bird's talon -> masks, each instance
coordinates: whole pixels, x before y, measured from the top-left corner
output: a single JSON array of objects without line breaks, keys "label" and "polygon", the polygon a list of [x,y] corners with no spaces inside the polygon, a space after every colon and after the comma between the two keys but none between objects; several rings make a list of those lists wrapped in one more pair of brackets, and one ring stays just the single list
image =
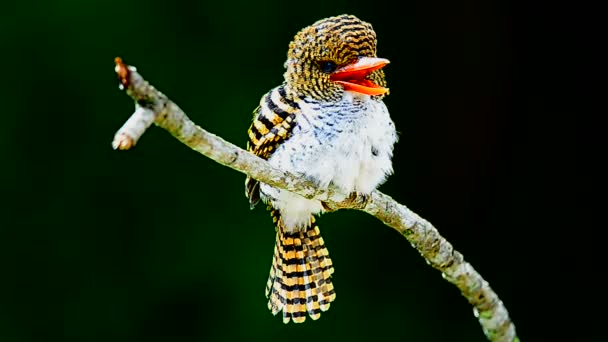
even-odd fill
[{"label": "bird's talon", "polygon": [[347,201],[353,204],[357,208],[364,208],[367,204],[368,203],[371,196],[368,194],[361,193],[355,192],[353,192],[348,196]]},{"label": "bird's talon", "polygon": [[334,211],[333,210],[326,202],[322,201],[321,200],[321,204],[324,210],[328,212]]}]

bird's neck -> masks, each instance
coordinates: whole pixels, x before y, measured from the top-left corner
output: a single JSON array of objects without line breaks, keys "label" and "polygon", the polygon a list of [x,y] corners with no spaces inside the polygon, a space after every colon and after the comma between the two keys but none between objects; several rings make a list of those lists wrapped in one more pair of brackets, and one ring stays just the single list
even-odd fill
[{"label": "bird's neck", "polygon": [[288,83],[290,82],[284,82],[282,85],[277,88],[280,92],[282,98],[283,98],[288,102],[296,103],[300,103],[306,99],[307,99],[307,95],[300,94],[295,90],[297,89]]}]

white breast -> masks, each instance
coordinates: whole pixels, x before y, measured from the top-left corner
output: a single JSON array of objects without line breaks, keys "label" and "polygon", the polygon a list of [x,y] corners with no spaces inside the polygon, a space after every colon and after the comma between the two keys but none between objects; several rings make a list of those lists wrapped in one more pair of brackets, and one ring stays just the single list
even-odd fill
[{"label": "white breast", "polygon": [[[393,146],[397,139],[394,125],[383,102],[373,100],[368,96],[345,92],[343,99],[339,103],[327,104],[316,102],[300,102],[301,113],[297,118],[297,123],[290,138],[275,151],[269,160],[275,167],[304,176],[318,184],[322,188],[326,188],[331,182],[341,189],[343,198],[354,191],[366,194],[372,191],[383,182],[392,171],[391,161]],[[307,225],[311,214],[320,212],[322,208],[319,201],[305,199],[300,196],[262,184],[262,195],[272,201],[274,207],[280,209],[286,226],[295,229]]]}]

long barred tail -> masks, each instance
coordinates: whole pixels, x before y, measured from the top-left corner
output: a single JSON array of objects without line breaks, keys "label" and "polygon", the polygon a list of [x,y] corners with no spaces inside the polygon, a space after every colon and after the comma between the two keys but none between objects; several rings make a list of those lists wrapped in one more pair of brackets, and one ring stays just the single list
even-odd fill
[{"label": "long barred tail", "polygon": [[331,302],[336,298],[331,278],[334,269],[318,227],[315,223],[314,217],[311,217],[311,225],[304,231],[291,233],[287,232],[283,226],[278,210],[271,209],[271,214],[277,227],[277,236],[273,261],[266,289],[266,295],[269,299],[268,306],[274,315],[283,310],[283,323],[288,323],[292,318],[295,323],[305,322],[306,312],[314,321],[320,317],[320,312],[328,310]]}]

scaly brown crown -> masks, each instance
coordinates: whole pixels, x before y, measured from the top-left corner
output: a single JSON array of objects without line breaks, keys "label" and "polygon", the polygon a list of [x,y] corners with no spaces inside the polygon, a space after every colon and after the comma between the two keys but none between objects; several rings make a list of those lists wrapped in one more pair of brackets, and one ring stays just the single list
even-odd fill
[{"label": "scaly brown crown", "polygon": [[309,96],[319,100],[331,101],[340,99],[344,91],[351,91],[381,97],[388,92],[382,67],[387,64],[388,60],[376,57],[376,35],[371,25],[351,15],[341,15],[320,20],[298,32],[289,46],[288,59],[285,65],[287,70],[284,76],[289,89],[299,97]]}]

